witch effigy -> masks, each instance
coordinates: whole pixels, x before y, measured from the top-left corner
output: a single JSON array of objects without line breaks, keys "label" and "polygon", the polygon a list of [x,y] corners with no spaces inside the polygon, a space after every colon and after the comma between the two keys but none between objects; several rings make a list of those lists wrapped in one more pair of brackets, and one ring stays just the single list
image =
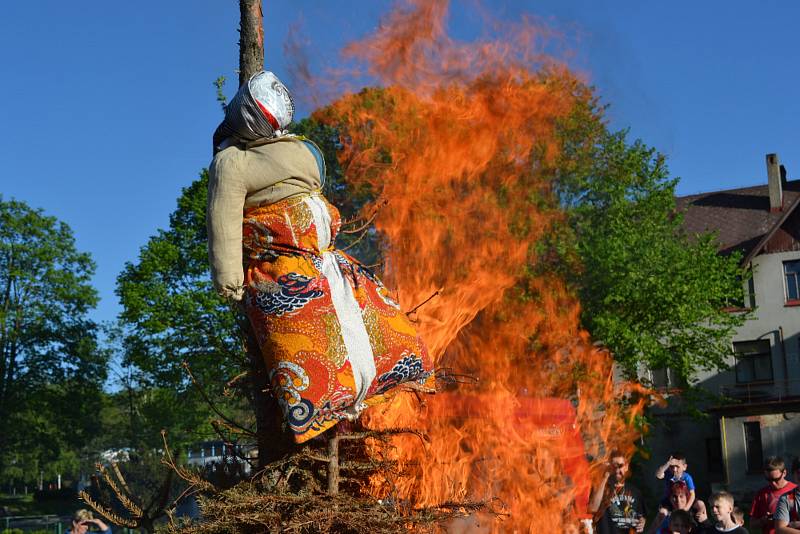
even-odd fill
[{"label": "witch effigy", "polygon": [[209,173],[207,224],[213,284],[224,298],[242,301],[267,367],[271,391],[280,404],[285,423],[298,443],[306,442],[345,419],[355,420],[366,407],[382,401],[401,384],[432,392],[433,364],[416,329],[378,278],[357,260],[335,247],[334,241],[342,223],[339,213],[321,194],[326,174],[323,153],[312,140],[285,132],[293,118],[294,106],[290,93],[272,72],[260,71],[243,84],[226,109],[226,116],[214,134],[214,157]]}]

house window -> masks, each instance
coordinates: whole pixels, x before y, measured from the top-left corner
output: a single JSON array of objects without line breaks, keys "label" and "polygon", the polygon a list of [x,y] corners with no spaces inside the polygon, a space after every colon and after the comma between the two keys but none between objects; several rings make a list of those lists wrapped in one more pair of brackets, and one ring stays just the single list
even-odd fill
[{"label": "house window", "polygon": [[800,301],[800,260],[789,261],[783,262],[785,283],[785,290],[786,302]]},{"label": "house window", "polygon": [[718,437],[706,438],[706,457],[709,475],[713,475],[718,476],[722,474],[724,469],[721,439]]},{"label": "house window", "polygon": [[760,422],[747,422],[743,423],[745,440],[745,447],[747,470],[748,473],[760,473],[763,467],[763,453],[761,437]]},{"label": "house window", "polygon": [[771,382],[773,379],[771,348],[769,340],[755,340],[753,341],[736,342],[733,344],[736,358],[736,379],[737,383],[763,382]]},{"label": "house window", "polygon": [[684,388],[687,386],[687,381],[681,376],[679,372],[669,368],[658,368],[656,369],[651,369],[650,374],[652,386],[657,389]]},{"label": "house window", "polygon": [[751,272],[747,281],[747,289],[745,295],[745,306],[751,309],[756,308],[756,301],[755,294],[754,279]]},{"label": "house window", "polygon": [[665,368],[658,369],[651,369],[651,380],[653,387],[658,388],[667,388],[669,385],[668,370]]}]

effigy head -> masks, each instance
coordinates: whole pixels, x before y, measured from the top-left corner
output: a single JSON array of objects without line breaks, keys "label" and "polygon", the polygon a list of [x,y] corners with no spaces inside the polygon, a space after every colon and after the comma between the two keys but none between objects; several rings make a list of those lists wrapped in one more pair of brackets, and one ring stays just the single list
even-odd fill
[{"label": "effigy head", "polygon": [[284,129],[291,123],[294,113],[294,104],[288,88],[272,72],[263,70],[251,76],[247,82],[240,87],[237,93],[226,107],[226,116],[214,134],[214,151],[216,152],[224,141],[231,138],[236,142],[275,137],[282,134]]}]

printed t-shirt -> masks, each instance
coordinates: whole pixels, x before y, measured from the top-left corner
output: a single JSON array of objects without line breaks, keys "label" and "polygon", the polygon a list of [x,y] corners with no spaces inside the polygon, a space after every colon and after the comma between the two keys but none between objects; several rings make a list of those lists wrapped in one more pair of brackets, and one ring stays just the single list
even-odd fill
[{"label": "printed t-shirt", "polygon": [[622,487],[614,491],[607,507],[597,525],[597,530],[598,534],[628,534],[633,527],[638,523],[640,517],[646,516],[646,509],[641,494],[637,488],[629,483],[625,483]]}]

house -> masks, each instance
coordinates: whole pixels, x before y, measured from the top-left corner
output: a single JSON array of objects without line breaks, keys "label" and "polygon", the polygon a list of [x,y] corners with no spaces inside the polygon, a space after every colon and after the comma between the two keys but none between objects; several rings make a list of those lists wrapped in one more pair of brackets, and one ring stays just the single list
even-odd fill
[{"label": "house", "polygon": [[254,448],[250,446],[233,445],[219,440],[214,441],[207,441],[195,443],[187,449],[187,463],[189,466],[198,467],[208,470],[221,466],[226,463],[234,462],[241,463],[244,474],[249,474],[251,470],[251,460],[254,453]]},{"label": "house", "polygon": [[[702,404],[710,419],[702,421],[688,417],[681,408],[685,399],[671,398],[668,407],[658,410],[656,427],[647,441],[652,451],[652,458],[644,468],[654,471],[676,449],[686,452],[690,471],[698,484],[698,495],[703,496],[713,489],[724,488],[745,499],[763,484],[762,465],[766,456],[779,455],[790,463],[800,455],[800,180],[788,181],[776,154],[767,154],[767,184],[729,190],[717,191],[677,198],[677,207],[685,213],[684,228],[691,236],[709,231],[718,234],[721,254],[741,253],[743,266],[751,271],[752,277],[743,284],[742,309],[732,309],[731,314],[750,309],[752,316],[737,331],[732,341],[729,371],[701,373],[698,385],[707,392],[723,396]],[[667,370],[649,373],[655,386],[666,388],[679,385],[680,379]]]}]

